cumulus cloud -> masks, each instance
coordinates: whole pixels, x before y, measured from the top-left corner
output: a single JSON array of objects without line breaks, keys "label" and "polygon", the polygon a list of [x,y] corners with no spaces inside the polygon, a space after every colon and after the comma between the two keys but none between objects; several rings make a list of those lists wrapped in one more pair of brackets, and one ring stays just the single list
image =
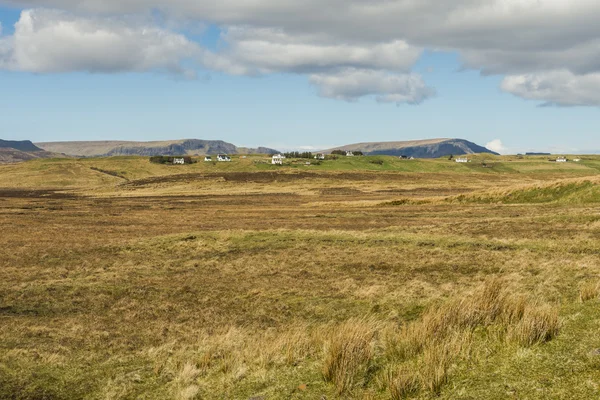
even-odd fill
[{"label": "cumulus cloud", "polygon": [[218,54],[205,54],[205,63],[217,69],[221,68],[235,74],[264,74],[278,72],[308,73],[348,67],[378,69],[407,72],[418,59],[422,50],[408,45],[405,41],[397,40],[373,45],[368,43],[338,43],[321,35],[290,35],[280,29],[237,27],[230,27],[222,36],[222,40],[226,45],[225,49]]},{"label": "cumulus cloud", "polygon": [[596,15],[600,12],[600,4],[592,0],[457,0],[442,2],[435,0],[261,0],[127,0],[0,0],[1,3],[24,7],[57,8],[80,12],[113,14],[134,13],[146,13],[157,9],[169,14],[227,25],[266,27],[279,27],[291,33],[324,33],[345,41],[364,40],[378,42],[401,38],[425,46],[471,48],[563,48],[578,44],[599,32]]},{"label": "cumulus cloud", "polygon": [[501,140],[499,139],[494,139],[486,144],[485,147],[488,149],[493,151],[497,153],[503,154],[506,150]]},{"label": "cumulus cloud", "polygon": [[[88,15],[87,20],[114,19],[124,15],[150,15],[157,10],[170,18],[217,24],[228,31],[222,38],[225,45],[216,52],[200,52],[199,61],[208,68],[235,74],[257,75],[278,72],[300,73],[320,77],[340,76],[342,70],[367,70],[374,74],[410,75],[410,69],[423,48],[459,52],[466,67],[480,70],[484,73],[509,75],[501,88],[524,98],[532,98],[559,105],[597,105],[600,97],[585,93],[582,87],[600,72],[600,26],[597,22],[600,11],[600,2],[593,0],[456,0],[443,2],[436,0],[218,0],[0,0],[0,4],[22,7],[56,8],[80,15]],[[531,90],[536,81],[548,85],[549,79],[572,83],[576,88],[570,89],[555,83],[555,89]],[[10,39],[4,38],[0,44],[0,61],[6,63]],[[101,71],[109,67],[88,54],[86,65],[99,64]],[[149,57],[149,61],[133,68],[144,69],[146,64],[157,64],[156,57]],[[172,49],[167,59],[176,59],[180,52]],[[162,34],[174,38],[181,35],[159,29]],[[169,69],[179,64],[171,62],[157,67]],[[83,35],[83,40],[93,39],[95,35]],[[382,100],[391,95],[381,92]],[[59,55],[67,51],[59,48]]]},{"label": "cumulus cloud", "polygon": [[368,95],[375,95],[378,102],[419,103],[432,94],[432,90],[426,87],[421,78],[407,73],[423,51],[400,40],[371,45],[367,43],[339,43],[321,34],[291,35],[278,28],[227,27],[221,39],[224,46],[218,51],[208,51],[180,34],[155,26],[142,17],[83,16],[58,10],[37,9],[23,11],[12,36],[0,38],[0,68],[40,73],[55,73],[77,71],[108,73],[128,71],[142,71],[161,70],[192,75],[201,67],[238,75],[257,75],[275,73],[292,73],[310,75],[310,80],[317,85],[324,96],[335,98],[354,99]]},{"label": "cumulus cloud", "polygon": [[139,20],[128,20],[116,18],[99,18],[74,16],[65,12],[52,10],[28,10],[23,12],[15,27],[14,35],[0,39],[0,66],[7,69],[40,73],[53,73],[75,71],[84,71],[110,73],[128,71],[166,70],[171,72],[189,74],[194,73],[183,67],[185,60],[199,51],[198,47],[183,36],[154,27]]},{"label": "cumulus cloud", "polygon": [[600,106],[600,73],[596,73],[581,75],[577,75],[565,70],[558,70],[531,74],[506,76],[501,85],[503,90],[526,99],[542,101],[544,105],[572,106],[589,105]]},{"label": "cumulus cloud", "polygon": [[383,103],[400,103],[418,104],[435,94],[434,90],[426,85],[420,75],[414,74],[394,74],[378,71],[355,69],[348,69],[337,72],[321,74],[312,74],[309,81],[319,88],[319,94],[324,97],[349,101],[355,101],[362,97],[374,95],[377,101]]}]

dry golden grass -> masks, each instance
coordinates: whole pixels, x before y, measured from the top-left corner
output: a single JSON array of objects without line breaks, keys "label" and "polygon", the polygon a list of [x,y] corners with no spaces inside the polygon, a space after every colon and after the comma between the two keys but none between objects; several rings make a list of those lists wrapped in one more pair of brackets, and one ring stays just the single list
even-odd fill
[{"label": "dry golden grass", "polygon": [[336,387],[338,393],[341,394],[348,391],[361,384],[369,369],[369,365],[373,356],[372,342],[378,330],[377,324],[373,321],[352,319],[339,326],[332,332],[331,337],[326,343],[322,374],[325,380],[333,383]]},{"label": "dry golden grass", "polygon": [[579,295],[580,302],[584,302],[600,298],[600,282],[585,282],[581,287]]},{"label": "dry golden grass", "polygon": [[392,400],[399,400],[407,398],[418,393],[421,387],[421,381],[418,372],[414,366],[401,365],[400,367],[388,367],[382,380],[385,387],[389,388],[390,396]]},{"label": "dry golden grass", "polygon": [[510,327],[509,334],[509,338],[524,346],[531,346],[537,344],[546,342],[551,340],[558,335],[560,328],[560,322],[557,309],[546,306],[527,308],[522,318],[516,325]]},{"label": "dry golden grass", "polygon": [[[455,173],[441,161],[426,162],[432,173],[401,172],[323,171],[250,174],[246,171],[207,172],[208,166],[195,166],[204,177],[155,170],[137,161],[128,167],[121,158],[112,165],[110,160],[79,160],[66,168],[62,163],[2,168],[1,186],[16,185],[0,190],[0,227],[3,231],[0,263],[0,398],[40,399],[125,398],[235,399],[394,398],[507,398],[502,381],[517,387],[522,398],[560,398],[560,393],[580,393],[572,398],[592,398],[596,393],[581,381],[600,379],[587,354],[598,347],[594,308],[599,286],[585,282],[600,273],[597,206],[589,200],[596,187],[585,185],[586,202],[564,202],[496,204],[446,201],[443,197],[502,188],[508,193],[527,182],[554,189],[563,184],[549,182],[563,174]],[[570,366],[549,385],[544,359]],[[91,171],[90,167],[124,172],[129,181]],[[40,180],[50,177],[47,182],[62,182],[62,186],[40,190]],[[515,372],[526,359],[528,375]],[[398,198],[412,199],[390,206]]]}]

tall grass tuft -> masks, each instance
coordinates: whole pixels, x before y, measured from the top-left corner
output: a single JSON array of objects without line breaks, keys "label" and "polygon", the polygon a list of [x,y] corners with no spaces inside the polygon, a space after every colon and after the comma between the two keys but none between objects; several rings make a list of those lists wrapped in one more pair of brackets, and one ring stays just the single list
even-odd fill
[{"label": "tall grass tuft", "polygon": [[583,285],[580,290],[580,294],[579,298],[581,302],[584,302],[596,299],[600,297],[600,282],[588,282]]},{"label": "tall grass tuft", "polygon": [[361,379],[365,378],[373,355],[372,342],[375,336],[377,326],[373,321],[352,319],[337,327],[326,344],[322,373],[325,380],[334,384],[339,395],[350,390],[360,383]]},{"label": "tall grass tuft", "polygon": [[448,370],[451,363],[452,355],[451,355],[448,347],[442,343],[437,343],[429,346],[424,349],[423,358],[423,366],[420,373],[421,383],[423,388],[432,394],[439,395],[444,384],[446,384],[448,380]]},{"label": "tall grass tuft", "polygon": [[414,391],[426,391],[433,395],[438,395],[448,380],[451,366],[456,362],[471,355],[474,332],[481,327],[504,338],[508,334],[510,338],[525,346],[550,340],[558,334],[559,322],[557,310],[547,306],[537,306],[526,296],[509,294],[501,279],[490,279],[470,295],[449,301],[427,310],[420,319],[398,329],[382,333],[388,360],[393,363],[418,360],[417,366],[419,379],[418,386],[413,381],[414,375],[408,374],[406,369],[388,376],[384,379],[392,399],[404,398]]},{"label": "tall grass tuft", "polygon": [[387,369],[384,376],[384,385],[389,389],[390,395],[392,400],[398,400],[405,399],[417,393],[421,390],[421,381],[418,369],[413,366],[411,367],[404,365],[399,367]]},{"label": "tall grass tuft", "polygon": [[541,306],[530,308],[526,310],[520,322],[509,329],[509,338],[523,346],[531,346],[540,343],[546,342],[551,340],[558,335],[560,328],[560,323],[557,310],[548,306]]}]

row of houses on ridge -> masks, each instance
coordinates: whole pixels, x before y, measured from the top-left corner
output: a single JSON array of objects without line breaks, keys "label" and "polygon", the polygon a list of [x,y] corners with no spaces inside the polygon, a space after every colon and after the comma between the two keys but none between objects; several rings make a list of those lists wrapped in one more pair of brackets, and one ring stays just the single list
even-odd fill
[{"label": "row of houses on ridge", "polygon": [[[227,155],[223,154],[219,154],[216,156],[216,160],[219,162],[229,162],[231,161],[231,157]],[[211,156],[207,155],[204,159],[205,162],[212,162],[213,160]]]}]

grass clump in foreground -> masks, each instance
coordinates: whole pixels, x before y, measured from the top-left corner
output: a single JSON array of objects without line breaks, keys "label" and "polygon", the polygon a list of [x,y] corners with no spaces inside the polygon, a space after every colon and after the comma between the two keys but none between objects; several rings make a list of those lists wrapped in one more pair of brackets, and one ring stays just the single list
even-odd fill
[{"label": "grass clump in foreground", "polygon": [[323,376],[325,380],[334,384],[339,395],[354,387],[365,383],[369,373],[373,356],[372,342],[377,333],[377,325],[374,321],[354,320],[350,320],[338,327],[330,340],[326,344],[324,353],[323,370]]},{"label": "grass clump in foreground", "polygon": [[580,294],[579,298],[581,302],[584,302],[600,298],[600,282],[596,281],[588,282],[583,284],[580,290]]},{"label": "grass clump in foreground", "polygon": [[473,354],[473,343],[483,337],[485,341],[502,340],[514,341],[523,346],[528,346],[552,340],[558,333],[560,326],[556,310],[547,305],[538,305],[534,302],[523,297],[509,294],[500,280],[491,280],[471,295],[450,301],[440,306],[432,308],[424,314],[422,318],[386,335],[386,356],[390,363],[400,363],[396,371],[388,369],[384,378],[384,384],[389,390],[392,398],[402,398],[412,393],[424,391],[434,395],[439,394],[444,384],[448,382],[451,367],[463,359],[478,356]]}]

